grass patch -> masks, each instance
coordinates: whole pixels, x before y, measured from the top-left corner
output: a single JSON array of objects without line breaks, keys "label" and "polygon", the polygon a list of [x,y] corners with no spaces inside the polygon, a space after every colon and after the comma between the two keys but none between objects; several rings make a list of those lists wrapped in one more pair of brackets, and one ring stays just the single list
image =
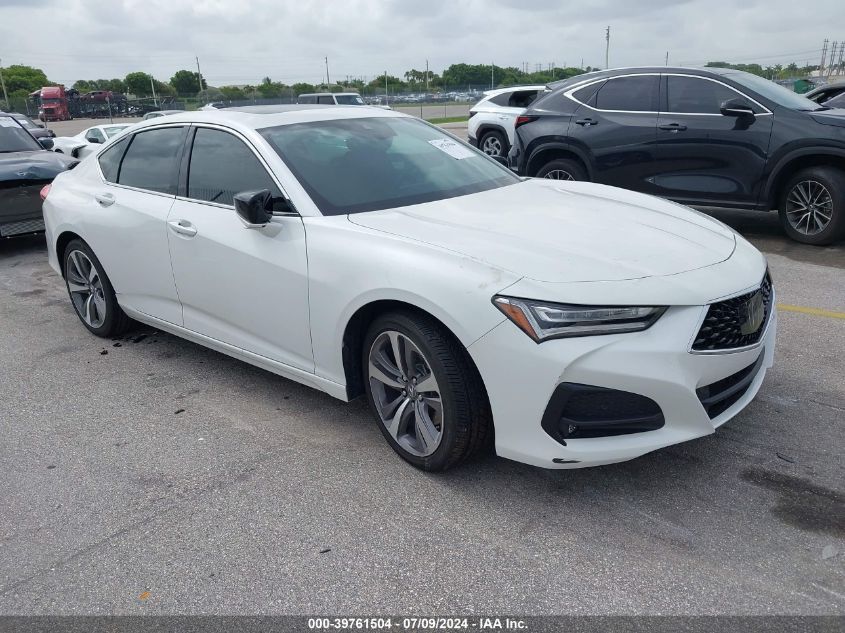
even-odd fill
[{"label": "grass patch", "polygon": [[433,124],[455,123],[460,122],[464,122],[468,121],[468,116],[458,116],[456,117],[443,117],[439,118],[427,119],[427,121]]}]

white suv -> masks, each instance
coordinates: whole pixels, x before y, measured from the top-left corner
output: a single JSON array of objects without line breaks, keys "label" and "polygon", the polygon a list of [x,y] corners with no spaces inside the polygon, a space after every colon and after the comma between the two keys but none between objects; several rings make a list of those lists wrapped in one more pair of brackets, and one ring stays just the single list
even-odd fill
[{"label": "white suv", "polygon": [[513,142],[515,120],[533,101],[547,89],[543,84],[532,86],[516,86],[484,92],[485,97],[470,109],[468,128],[468,139],[471,144],[481,149],[487,154],[494,157],[506,157]]}]

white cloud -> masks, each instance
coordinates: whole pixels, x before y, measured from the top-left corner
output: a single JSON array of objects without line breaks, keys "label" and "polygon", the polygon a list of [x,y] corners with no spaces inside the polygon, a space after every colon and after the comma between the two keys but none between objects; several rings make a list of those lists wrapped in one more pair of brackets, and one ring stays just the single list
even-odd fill
[{"label": "white cloud", "polygon": [[611,65],[662,64],[668,50],[671,62],[700,63],[717,60],[771,63],[818,62],[823,37],[837,38],[845,33],[826,32],[818,25],[845,25],[845,4],[839,0],[816,0],[810,14],[807,5],[785,0],[746,0],[742,5],[730,0],[600,0],[587,4],[573,0],[432,0],[422,3],[405,0],[200,0],[0,0],[0,39],[4,64],[21,63],[42,67],[51,79],[71,83],[76,79],[121,77],[134,70],[145,70],[166,81],[179,68],[193,68],[198,54],[204,74],[212,85],[255,82],[268,75],[276,80],[317,82],[325,74],[324,56],[328,56],[333,77],[378,75],[386,70],[398,75],[413,67],[423,69],[427,57],[435,72],[454,62],[520,66],[541,64],[602,66],[604,62],[604,28],[612,25]]}]

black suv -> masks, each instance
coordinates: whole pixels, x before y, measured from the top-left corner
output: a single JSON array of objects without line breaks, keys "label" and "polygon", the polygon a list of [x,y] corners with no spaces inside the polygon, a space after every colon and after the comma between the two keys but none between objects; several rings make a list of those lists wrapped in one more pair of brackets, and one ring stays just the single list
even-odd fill
[{"label": "black suv", "polygon": [[827,244],[845,235],[845,109],[828,109],[765,79],[730,69],[697,69],[660,67],[609,70],[582,75],[549,85],[550,91],[517,118],[515,140],[509,156],[510,166],[522,176],[594,181],[669,198],[690,205],[770,210],[777,207],[783,227],[791,238],[808,244]]}]

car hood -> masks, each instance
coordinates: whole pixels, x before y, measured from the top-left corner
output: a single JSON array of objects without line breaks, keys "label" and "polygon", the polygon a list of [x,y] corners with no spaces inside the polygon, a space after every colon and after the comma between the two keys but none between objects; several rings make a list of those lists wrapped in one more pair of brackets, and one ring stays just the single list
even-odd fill
[{"label": "car hood", "polygon": [[17,152],[0,154],[0,181],[27,180],[51,180],[60,173],[75,166],[79,161],[61,154],[45,150],[39,151],[33,151]]},{"label": "car hood", "polygon": [[833,109],[823,111],[816,113],[811,113],[812,118],[817,122],[821,124],[841,127],[845,127],[845,109],[839,108],[831,108]]},{"label": "car hood", "polygon": [[714,265],[729,258],[736,247],[735,234],[722,223],[691,209],[658,198],[592,183],[564,182],[537,179],[477,194],[396,209],[349,215],[350,221],[359,225],[443,248],[534,280],[550,282],[609,281],[671,275]]}]

